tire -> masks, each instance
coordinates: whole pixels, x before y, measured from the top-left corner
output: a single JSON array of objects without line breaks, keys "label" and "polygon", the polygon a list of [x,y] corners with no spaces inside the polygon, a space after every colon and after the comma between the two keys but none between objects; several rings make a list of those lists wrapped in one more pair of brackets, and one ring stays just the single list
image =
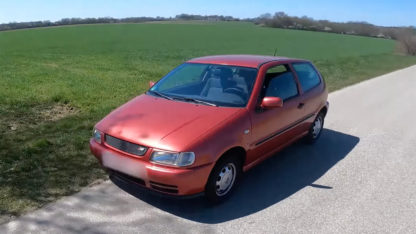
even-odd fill
[{"label": "tire", "polygon": [[319,138],[322,132],[324,124],[324,120],[325,116],[323,112],[320,112],[315,119],[313,123],[312,123],[308,133],[305,138],[306,143],[311,144],[315,143]]},{"label": "tire", "polygon": [[231,194],[238,183],[241,177],[242,173],[242,165],[241,160],[234,156],[230,155],[223,158],[219,160],[211,172],[205,190],[205,195],[209,202],[216,204],[220,203],[226,200]]}]

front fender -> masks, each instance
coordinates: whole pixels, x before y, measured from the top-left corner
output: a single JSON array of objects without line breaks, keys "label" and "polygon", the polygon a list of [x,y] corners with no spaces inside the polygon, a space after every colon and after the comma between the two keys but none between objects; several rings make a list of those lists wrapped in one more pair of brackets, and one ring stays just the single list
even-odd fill
[{"label": "front fender", "polygon": [[207,134],[197,140],[189,149],[195,153],[197,158],[196,166],[202,165],[215,162],[226,152],[230,149],[236,147],[242,147],[246,151],[248,150],[251,131],[251,123],[248,114],[242,114],[237,117],[225,122],[218,126]]}]

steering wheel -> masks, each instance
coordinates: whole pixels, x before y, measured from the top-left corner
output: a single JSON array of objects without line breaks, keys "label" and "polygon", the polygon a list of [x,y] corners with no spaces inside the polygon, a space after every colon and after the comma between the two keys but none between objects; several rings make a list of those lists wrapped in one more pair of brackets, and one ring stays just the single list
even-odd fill
[{"label": "steering wheel", "polygon": [[230,93],[235,94],[242,98],[244,100],[246,100],[246,95],[242,89],[237,87],[229,87],[231,88],[227,88],[222,91],[225,93]]}]

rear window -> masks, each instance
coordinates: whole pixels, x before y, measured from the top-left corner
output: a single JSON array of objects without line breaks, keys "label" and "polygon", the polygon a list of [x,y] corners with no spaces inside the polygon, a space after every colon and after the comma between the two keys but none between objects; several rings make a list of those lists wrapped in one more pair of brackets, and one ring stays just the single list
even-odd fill
[{"label": "rear window", "polygon": [[314,68],[310,63],[294,63],[292,65],[298,77],[303,91],[305,92],[312,89],[320,84],[320,78],[318,74]]}]

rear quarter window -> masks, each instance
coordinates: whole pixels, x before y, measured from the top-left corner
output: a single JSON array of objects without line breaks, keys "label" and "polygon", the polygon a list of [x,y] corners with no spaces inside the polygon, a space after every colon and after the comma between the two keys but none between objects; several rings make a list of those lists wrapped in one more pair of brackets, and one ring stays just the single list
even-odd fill
[{"label": "rear quarter window", "polygon": [[299,79],[299,81],[303,91],[305,92],[312,89],[320,84],[321,81],[319,76],[317,72],[314,68],[310,63],[294,63],[292,65]]}]

